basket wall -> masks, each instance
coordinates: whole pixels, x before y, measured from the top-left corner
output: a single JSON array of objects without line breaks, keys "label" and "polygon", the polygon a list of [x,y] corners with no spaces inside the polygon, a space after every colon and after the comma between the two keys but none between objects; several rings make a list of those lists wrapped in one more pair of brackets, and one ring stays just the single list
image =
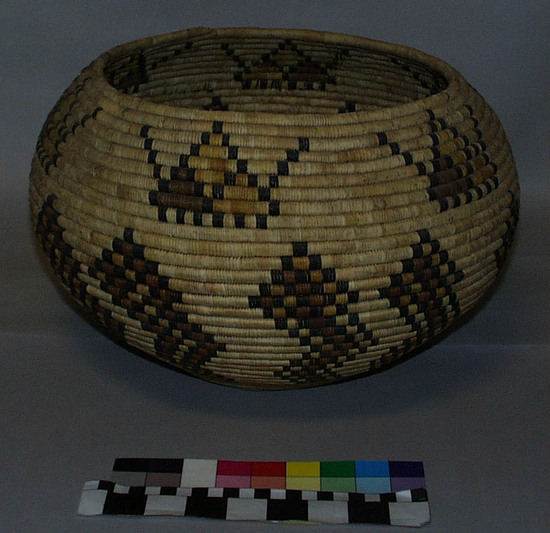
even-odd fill
[{"label": "basket wall", "polygon": [[51,111],[40,134],[30,176],[31,210],[37,236],[63,286],[115,339],[196,377],[240,387],[265,389],[315,386],[374,372],[390,366],[444,334],[459,316],[473,309],[494,282],[505,260],[517,220],[519,192],[514,160],[500,121],[480,95],[453,69],[437,59],[407,48],[343,35],[291,30],[195,29],[127,44],[103,54],[78,76]]}]

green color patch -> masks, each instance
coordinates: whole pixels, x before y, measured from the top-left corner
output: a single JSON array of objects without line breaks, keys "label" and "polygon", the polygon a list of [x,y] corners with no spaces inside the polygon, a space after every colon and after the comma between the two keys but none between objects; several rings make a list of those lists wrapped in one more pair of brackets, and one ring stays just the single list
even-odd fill
[{"label": "green color patch", "polygon": [[328,477],[326,478],[322,478],[321,483],[321,491],[342,492],[356,492],[356,485],[354,477]]},{"label": "green color patch", "polygon": [[321,477],[323,478],[327,477],[342,478],[355,478],[355,461],[328,461],[326,462],[321,462]]}]

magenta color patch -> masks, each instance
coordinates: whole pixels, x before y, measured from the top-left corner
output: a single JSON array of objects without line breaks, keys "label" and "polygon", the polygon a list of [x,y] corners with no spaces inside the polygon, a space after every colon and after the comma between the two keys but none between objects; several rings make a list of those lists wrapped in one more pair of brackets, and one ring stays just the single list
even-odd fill
[{"label": "magenta color patch", "polygon": [[218,475],[231,476],[231,475],[238,476],[251,476],[252,470],[252,462],[234,461],[223,461],[218,461],[217,472]]},{"label": "magenta color patch", "polygon": [[221,475],[218,475],[216,481],[216,486],[224,488],[250,488],[251,484],[251,480],[250,476]]}]

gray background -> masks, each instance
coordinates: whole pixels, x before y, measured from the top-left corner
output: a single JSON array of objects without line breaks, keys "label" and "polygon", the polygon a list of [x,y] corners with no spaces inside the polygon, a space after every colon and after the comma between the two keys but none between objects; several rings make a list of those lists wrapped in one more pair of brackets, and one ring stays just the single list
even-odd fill
[{"label": "gray background", "polygon": [[[424,460],[433,517],[428,531],[542,531],[548,528],[550,513],[549,421],[550,341],[548,294],[550,277],[549,204],[549,1],[391,1],[207,1],[95,2],[3,0],[0,9],[0,169],[1,173],[0,252],[0,531],[305,531],[304,526],[242,523],[170,518],[83,518],[75,515],[83,481],[108,476],[113,460],[119,456],[199,457],[253,460],[394,459]],[[36,138],[49,109],[80,69],[110,47],[136,38],[196,26],[244,26],[308,28],[349,33],[413,46],[444,59],[464,74],[500,115],[515,153],[522,186],[521,220],[510,264],[492,298],[471,321],[429,350],[390,371],[365,379],[321,389],[292,392],[246,392],[207,384],[166,369],[131,354],[102,336],[66,303],[44,269],[33,240],[27,205],[27,178]],[[364,530],[399,532],[400,528],[368,526]],[[341,526],[339,531],[355,531],[359,527]],[[318,526],[319,531],[333,531],[334,527]]]}]

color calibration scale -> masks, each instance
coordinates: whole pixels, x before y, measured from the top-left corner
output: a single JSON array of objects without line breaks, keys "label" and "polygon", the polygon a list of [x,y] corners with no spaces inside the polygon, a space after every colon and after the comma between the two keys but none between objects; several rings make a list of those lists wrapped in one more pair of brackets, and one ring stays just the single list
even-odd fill
[{"label": "color calibration scale", "polygon": [[318,461],[296,462],[234,461],[202,459],[119,458],[115,462],[110,481],[90,481],[85,484],[79,507],[79,515],[165,515],[188,516],[233,520],[298,521],[324,523],[372,523],[418,527],[430,522],[430,515],[423,464],[417,461]]},{"label": "color calibration scale", "polygon": [[115,461],[111,480],[120,484],[158,486],[242,488],[258,488],[371,493],[393,492],[415,488],[425,488],[424,471],[422,462],[400,461],[358,461],[260,462],[195,459],[156,459],[120,458]]}]

